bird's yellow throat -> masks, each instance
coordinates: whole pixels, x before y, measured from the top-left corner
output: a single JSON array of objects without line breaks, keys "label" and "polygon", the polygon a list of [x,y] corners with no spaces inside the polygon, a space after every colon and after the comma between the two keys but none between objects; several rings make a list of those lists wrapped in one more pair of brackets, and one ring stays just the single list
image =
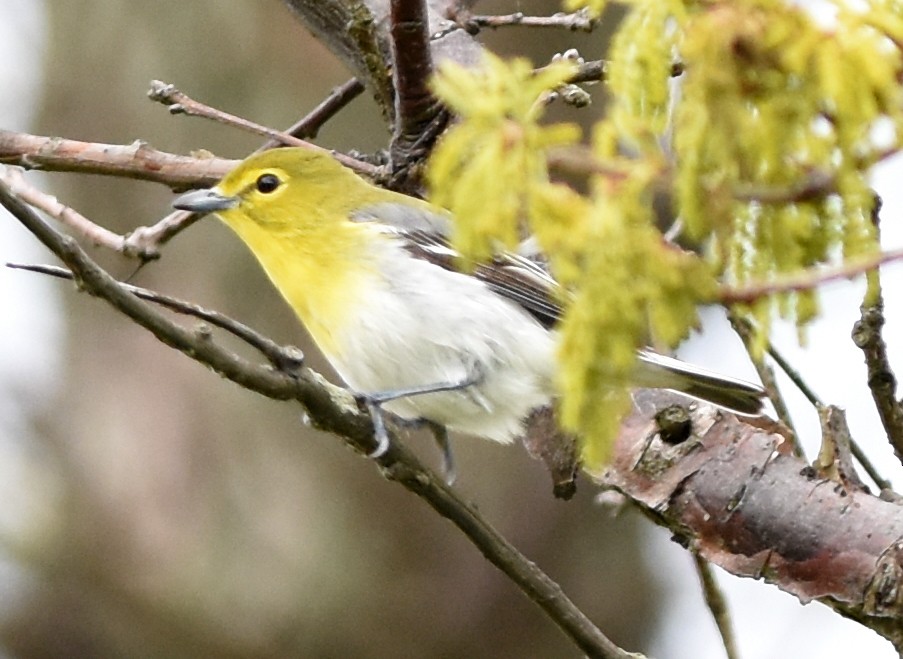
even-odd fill
[{"label": "bird's yellow throat", "polygon": [[260,224],[249,218],[240,208],[219,213],[222,220],[242,239],[259,261],[276,287],[295,312],[321,350],[332,355],[342,352],[339,337],[343,329],[353,318],[354,310],[361,307],[361,296],[368,294],[368,283],[379,280],[373,276],[374,263],[360,255],[369,255],[374,238],[369,227],[351,222],[343,218],[327,221],[295,223],[278,229]]}]

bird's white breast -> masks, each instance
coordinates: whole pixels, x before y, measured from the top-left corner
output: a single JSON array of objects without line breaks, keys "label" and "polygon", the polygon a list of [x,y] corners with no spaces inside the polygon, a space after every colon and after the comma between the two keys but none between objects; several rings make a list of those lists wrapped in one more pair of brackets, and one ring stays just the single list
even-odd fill
[{"label": "bird's white breast", "polygon": [[383,392],[417,386],[467,381],[477,375],[481,382],[462,391],[440,392],[401,399],[385,405],[388,410],[404,418],[425,418],[454,430],[508,443],[523,432],[523,419],[533,409],[551,401],[555,346],[553,335],[514,303],[490,291],[481,281],[412,257],[394,238],[382,241],[375,262],[380,276],[365,287],[348,322],[333,333],[339,351],[329,357],[333,366],[352,388],[363,393]]}]

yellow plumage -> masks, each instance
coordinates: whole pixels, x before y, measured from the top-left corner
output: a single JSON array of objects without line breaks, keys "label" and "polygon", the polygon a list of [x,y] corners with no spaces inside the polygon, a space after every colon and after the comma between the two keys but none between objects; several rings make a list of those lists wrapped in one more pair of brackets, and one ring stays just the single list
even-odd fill
[{"label": "yellow plumage", "polygon": [[[524,434],[526,417],[554,401],[556,334],[550,324],[558,315],[551,293],[556,284],[532,261],[512,255],[471,275],[454,270],[455,256],[443,240],[451,222],[446,212],[427,203],[373,186],[323,153],[287,147],[249,157],[212,189],[185,194],[174,205],[199,212],[215,212],[248,245],[329,361],[352,388],[366,394],[469,381],[467,387],[394,399],[384,407],[404,418],[425,419],[448,428],[506,443]],[[757,387],[701,371],[685,364],[643,351],[639,356],[637,384],[680,390],[750,414],[758,410],[762,393]]]}]

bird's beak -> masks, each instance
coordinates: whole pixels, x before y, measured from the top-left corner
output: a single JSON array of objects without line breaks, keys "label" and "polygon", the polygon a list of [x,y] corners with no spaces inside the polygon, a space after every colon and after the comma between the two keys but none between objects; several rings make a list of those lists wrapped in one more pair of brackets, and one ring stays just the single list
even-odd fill
[{"label": "bird's beak", "polygon": [[238,205],[239,201],[237,197],[227,197],[214,188],[211,189],[195,190],[182,195],[176,198],[172,203],[173,207],[180,210],[185,210],[201,214],[227,210],[233,208]]}]

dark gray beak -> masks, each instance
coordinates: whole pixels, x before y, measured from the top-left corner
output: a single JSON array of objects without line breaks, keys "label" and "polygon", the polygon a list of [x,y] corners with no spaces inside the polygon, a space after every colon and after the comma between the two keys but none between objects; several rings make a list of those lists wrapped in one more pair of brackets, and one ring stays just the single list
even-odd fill
[{"label": "dark gray beak", "polygon": [[189,192],[178,197],[171,203],[173,207],[180,210],[185,210],[201,214],[227,210],[233,208],[238,205],[239,201],[238,197],[228,197],[221,194],[215,189],[196,190]]}]

